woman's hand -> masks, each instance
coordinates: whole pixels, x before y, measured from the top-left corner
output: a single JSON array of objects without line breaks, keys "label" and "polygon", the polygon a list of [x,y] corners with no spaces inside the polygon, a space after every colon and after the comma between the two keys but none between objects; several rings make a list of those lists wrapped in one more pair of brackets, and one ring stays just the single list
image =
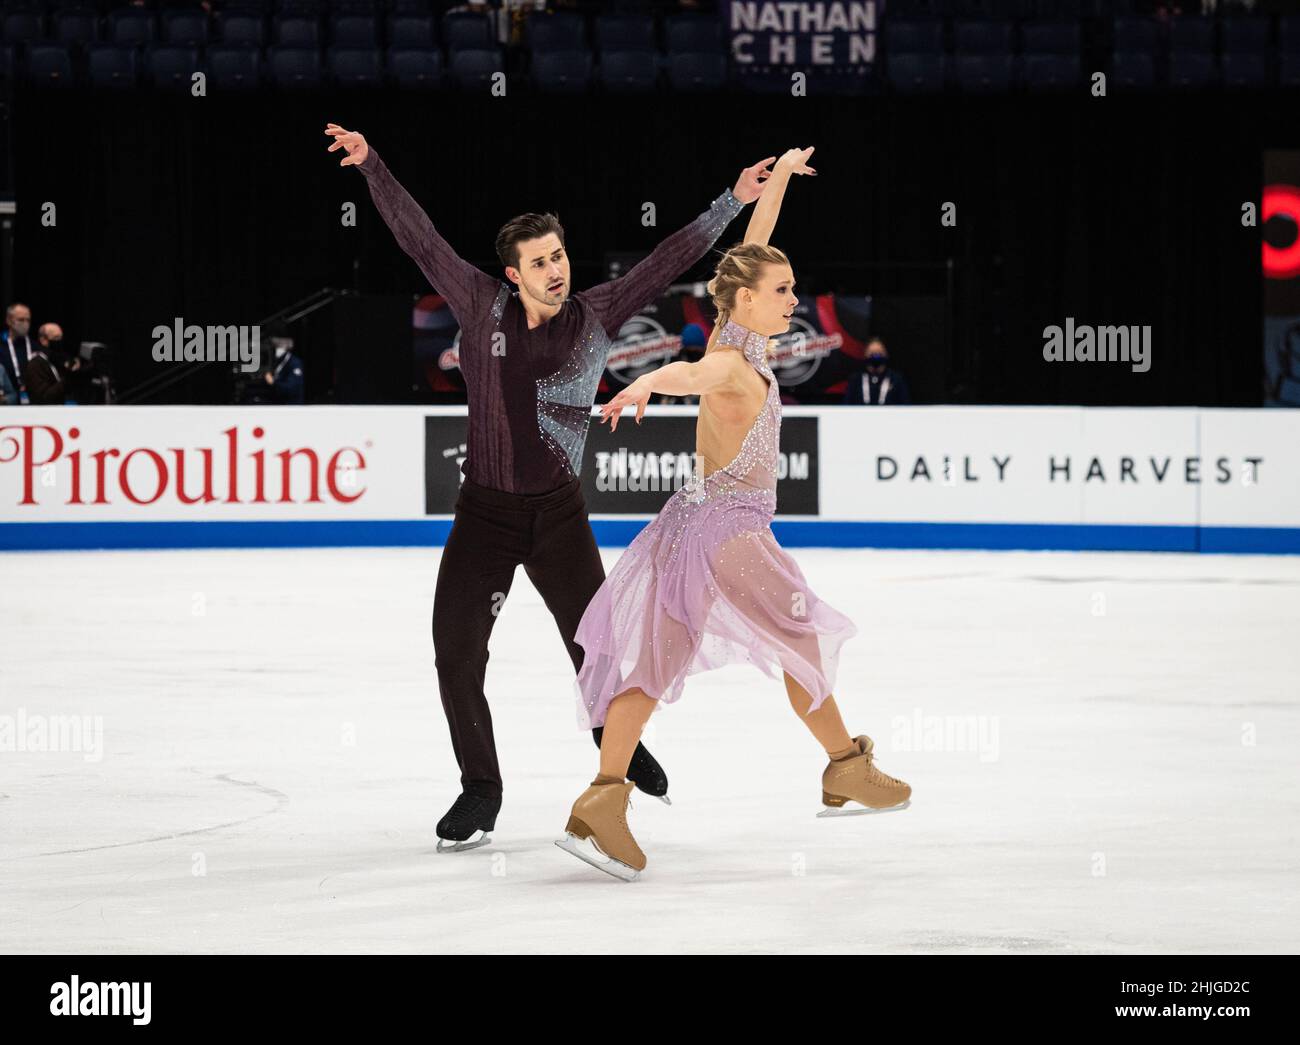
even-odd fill
[{"label": "woman's hand", "polygon": [[601,405],[601,422],[609,420],[611,432],[616,431],[618,420],[622,410],[635,405],[636,409],[635,421],[640,424],[652,391],[644,376],[637,379],[616,395],[608,403]]},{"label": "woman's hand", "polygon": [[764,184],[761,198],[752,215],[744,237],[744,243],[768,244],[776,223],[784,194],[792,174],[816,175],[817,171],[806,164],[815,147],[788,149],[777,161],[771,176]]},{"label": "woman's hand", "polygon": [[368,155],[368,146],[363,136],[357,132],[349,132],[337,124],[329,123],[324,132],[336,139],[327,151],[333,152],[341,148],[346,149],[348,155],[341,160],[340,166],[363,164]]},{"label": "woman's hand", "polygon": [[814,175],[818,173],[806,163],[816,147],[808,147],[805,149],[795,148],[786,151],[777,162],[778,168],[787,169],[791,174]]}]

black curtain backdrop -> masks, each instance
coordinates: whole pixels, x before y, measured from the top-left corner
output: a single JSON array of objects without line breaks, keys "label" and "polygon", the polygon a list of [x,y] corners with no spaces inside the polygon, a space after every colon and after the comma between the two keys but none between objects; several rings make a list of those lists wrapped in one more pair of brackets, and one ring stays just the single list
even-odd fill
[{"label": "black curtain backdrop", "polygon": [[[217,97],[30,91],[15,96],[13,138],[18,209],[13,288],[40,321],[61,321],[70,341],[103,340],[118,348],[121,389],[160,373],[149,352],[151,328],[182,316],[187,323],[249,324],[324,285],[385,294],[422,291],[426,284],[377,216],[360,175],[325,152],[329,120],[363,132],[461,255],[499,276],[492,245],[497,227],[518,211],[554,209],[564,223],[578,289],[600,280],[605,251],[644,251],[700,212],[749,163],[793,146],[815,144],[818,177],[794,180],[773,241],[792,256],[801,292],[943,294],[946,259],[953,258],[952,360],[938,402],[1246,406],[1261,402],[1261,229],[1241,226],[1242,203],[1260,200],[1263,149],[1300,144],[1288,97],[1274,94],[895,99],[746,96],[542,97],[517,91],[505,98],[365,92]],[[1122,363],[1046,363],[1042,329],[1069,316],[1080,324],[1152,325],[1151,372],[1139,375]],[[882,330],[901,369],[907,371],[907,346]],[[956,203],[957,227],[941,227],[941,204]],[[341,207],[357,204],[358,227],[341,226]],[[640,224],[644,202],[657,205],[658,227]],[[748,211],[719,242],[727,246],[741,238]],[[193,381],[171,398],[213,396]],[[56,205],[57,225],[42,226],[42,205]],[[328,398],[327,381],[316,373],[312,398]]]}]

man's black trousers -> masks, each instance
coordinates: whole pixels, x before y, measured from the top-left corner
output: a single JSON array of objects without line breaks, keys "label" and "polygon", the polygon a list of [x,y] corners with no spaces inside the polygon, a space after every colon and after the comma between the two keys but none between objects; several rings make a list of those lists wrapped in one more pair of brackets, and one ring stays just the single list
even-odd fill
[{"label": "man's black trousers", "polygon": [[533,496],[510,494],[463,481],[439,569],[433,611],[433,635],[438,683],[465,792],[500,798],[502,786],[489,708],[484,692],[489,637],[511,586],[516,567],[521,564],[553,616],[577,673],[585,653],[573,640],[580,619],[605,577],[578,478],[553,491]]}]

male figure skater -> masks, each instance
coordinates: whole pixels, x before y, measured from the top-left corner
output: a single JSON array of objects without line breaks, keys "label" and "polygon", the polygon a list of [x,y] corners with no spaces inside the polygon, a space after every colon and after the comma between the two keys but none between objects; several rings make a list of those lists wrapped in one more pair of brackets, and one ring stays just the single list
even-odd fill
[{"label": "male figure skater", "polygon": [[[570,269],[562,228],[554,214],[521,214],[502,227],[494,244],[509,283],[489,276],[458,256],[361,135],[330,123],[324,132],[334,139],[328,151],[347,150],[340,166],[355,165],[366,178],[373,201],[399,243],[449,305],[461,328],[459,355],[468,397],[467,455],[453,523],[440,564],[433,610],[433,637],[440,692],[461,774],[462,793],[437,826],[438,851],[469,849],[488,843],[500,808],[503,790],[484,685],[491,628],[510,588],[516,566],[522,565],[556,622],[576,672],[582,667],[584,652],[573,640],[578,622],[605,575],[587,515],[578,477],[591,410],[612,339],[626,320],[662,293],[673,279],[702,257],[744,206],[760,197],[773,156],[741,171],[739,179],[690,224],[669,236],[621,278],[570,295]],[[626,775],[640,789],[667,802],[667,776],[643,745],[638,744]],[[599,748],[602,729],[592,733]]]}]

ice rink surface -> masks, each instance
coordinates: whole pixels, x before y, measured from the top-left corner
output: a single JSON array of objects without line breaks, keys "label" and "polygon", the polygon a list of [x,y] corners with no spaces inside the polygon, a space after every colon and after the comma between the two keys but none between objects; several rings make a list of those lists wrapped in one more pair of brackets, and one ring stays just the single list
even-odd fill
[{"label": "ice rink surface", "polygon": [[[914,786],[911,809],[880,815],[818,820],[823,754],[788,706],[782,685],[745,666],[693,678],[681,702],[654,714],[646,739],[670,775],[671,808],[635,791],[629,821],[650,861],[642,880],[625,885],[556,849],[571,803],[596,773],[597,749],[577,725],[572,670],[552,621],[521,569],[496,627],[487,676],[506,791],[492,845],[462,854],[435,854],[434,826],[460,789],[433,673],[430,615],[439,551],[419,548],[1,554],[0,568],[0,950],[7,952],[550,952],[673,953],[708,952],[1295,952],[1300,946],[1300,558],[1156,554],[925,552],[794,549],[813,589],[859,624],[842,660],[837,696],[851,731],[873,735],[881,768]],[[46,733],[61,716],[84,716],[85,735]]]}]

